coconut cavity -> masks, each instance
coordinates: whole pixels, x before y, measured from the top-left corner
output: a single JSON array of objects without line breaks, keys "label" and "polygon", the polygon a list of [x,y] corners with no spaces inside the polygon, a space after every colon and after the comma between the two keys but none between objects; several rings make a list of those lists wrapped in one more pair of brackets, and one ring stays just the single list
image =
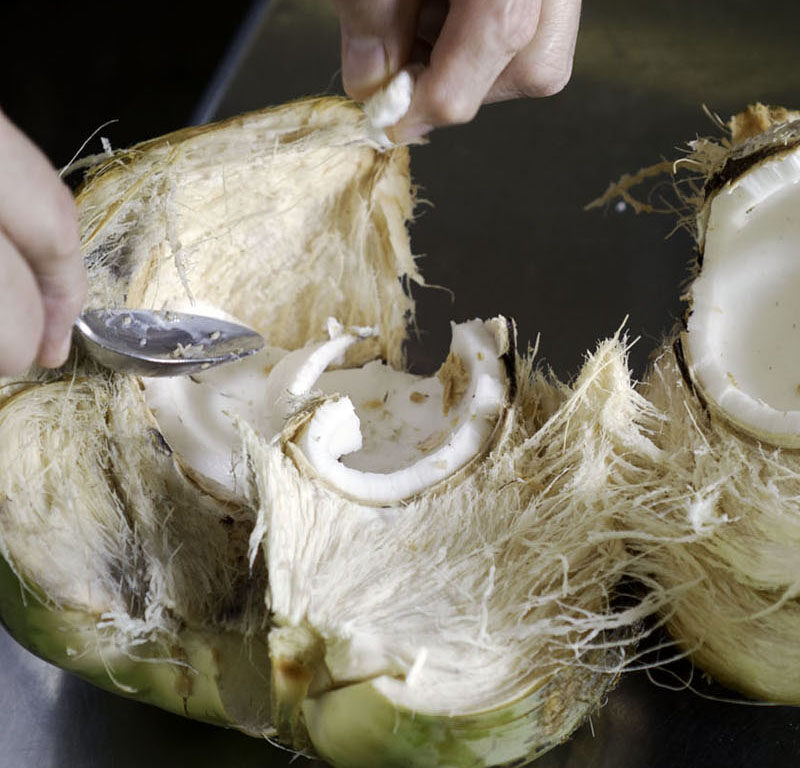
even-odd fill
[{"label": "coconut cavity", "polygon": [[706,204],[708,209],[701,269],[689,290],[690,314],[682,343],[691,377],[707,402],[743,431],[768,442],[793,447],[800,445],[800,356],[794,352],[800,344],[800,261],[797,256],[800,239],[800,148],[773,155],[721,187]]},{"label": "coconut cavity", "polygon": [[359,341],[375,339],[376,330],[361,328],[346,333],[332,318],[328,324],[330,341],[311,344],[292,352],[270,347],[243,361],[199,376],[145,379],[145,398],[169,444],[175,447],[192,470],[238,495],[245,493],[248,470],[242,456],[239,423],[246,423],[264,439],[273,439],[285,428],[287,422],[316,398],[326,399],[298,426],[298,445],[314,475],[349,497],[376,504],[397,502],[421,492],[452,475],[485,449],[508,403],[511,388],[503,358],[511,353],[505,320],[501,318],[487,322],[477,320],[453,326],[453,346],[447,361],[436,376],[427,378],[396,370],[378,360],[360,367],[325,371],[331,365],[343,365],[346,351]]}]

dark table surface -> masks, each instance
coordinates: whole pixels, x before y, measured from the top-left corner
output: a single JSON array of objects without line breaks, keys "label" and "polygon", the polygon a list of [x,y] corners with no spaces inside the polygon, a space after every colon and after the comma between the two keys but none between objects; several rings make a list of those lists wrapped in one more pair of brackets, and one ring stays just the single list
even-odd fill
[{"label": "dark table surface", "polygon": [[[411,170],[425,200],[411,233],[427,281],[454,291],[418,290],[418,321],[425,333],[411,351],[417,369],[435,370],[448,345],[449,320],[502,313],[517,318],[522,345],[541,335],[540,354],[562,378],[576,373],[585,352],[626,321],[631,337],[640,337],[631,355],[634,373],[642,375],[649,355],[680,314],[679,292],[692,252],[691,240],[667,218],[637,216],[629,209],[586,212],[582,208],[620,174],[676,154],[683,141],[716,131],[701,105],[725,117],[754,101],[800,107],[800,69],[797,65],[800,6],[796,0],[651,0],[592,0],[584,9],[573,79],[565,92],[547,100],[514,102],[485,108],[472,124],[435,133],[430,144],[413,150]],[[0,630],[0,768],[48,768],[217,766],[240,768],[290,765],[291,755],[237,733],[195,723],[107,694],[32,657]],[[800,764],[800,709],[726,702],[739,697],[694,675],[690,690],[674,674],[687,681],[692,671],[685,662],[657,672],[628,674],[604,705],[568,742],[535,763],[543,768],[750,768],[794,768]],[[334,13],[323,0],[259,2],[197,110],[198,120],[221,117],[308,94],[339,91],[338,32]]]}]

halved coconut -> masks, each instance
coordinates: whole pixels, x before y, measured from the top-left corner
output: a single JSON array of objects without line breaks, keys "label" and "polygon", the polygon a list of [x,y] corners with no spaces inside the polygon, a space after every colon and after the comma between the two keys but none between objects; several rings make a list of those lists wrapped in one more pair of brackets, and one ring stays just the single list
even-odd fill
[{"label": "halved coconut", "polygon": [[[624,665],[633,625],[647,607],[613,610],[614,585],[627,567],[625,552],[614,527],[629,484],[643,481],[633,456],[656,451],[636,427],[646,406],[630,386],[622,344],[610,340],[589,359],[573,390],[555,389],[540,376],[529,378],[529,363],[514,357],[505,399],[498,413],[494,398],[481,393],[487,373],[476,365],[463,389],[461,410],[435,462],[456,473],[434,478],[423,492],[396,477],[405,471],[416,473],[422,458],[385,474],[383,494],[374,497],[374,473],[338,471],[327,476],[329,427],[340,417],[325,410],[342,402],[325,396],[298,412],[277,440],[266,440],[248,427],[243,432],[258,488],[260,540],[270,568],[269,601],[275,626],[269,634],[278,733],[300,745],[307,743],[336,766],[498,764],[534,757],[565,738],[593,707]],[[497,358],[511,354],[503,324],[471,322],[469,329],[486,334],[484,350],[473,353],[495,363],[491,381],[503,378]],[[466,417],[467,422],[490,420],[481,449],[468,464],[449,462]],[[311,448],[317,419],[326,456],[319,462]],[[455,326],[454,353],[468,352]],[[421,383],[413,391],[425,392],[430,385]]]},{"label": "halved coconut", "polygon": [[685,295],[689,305],[686,326],[663,343],[641,389],[663,416],[650,426],[662,456],[650,466],[650,494],[630,506],[626,526],[644,578],[662,590],[670,632],[697,664],[725,683],[763,700],[800,704],[800,658],[797,641],[800,624],[800,454],[786,448],[798,446],[800,354],[792,343],[800,317],[793,292],[799,287],[800,226],[795,210],[800,204],[800,124],[797,113],[755,105],[731,120],[728,138],[692,142],[690,155],[675,167],[700,175],[701,194],[689,201],[699,252],[696,271]]},{"label": "halved coconut", "polygon": [[[269,619],[263,558],[249,558],[248,549],[256,515],[241,488],[234,492],[172,449],[146,401],[144,382],[103,371],[78,355],[61,372],[31,371],[23,377],[0,380],[0,447],[4,469],[0,481],[0,552],[4,558],[0,605],[3,621],[20,641],[35,652],[103,686],[189,716],[235,726],[258,735],[273,733],[266,634]],[[89,307],[224,307],[264,333],[272,346],[295,347],[325,337],[325,319],[332,314],[352,324],[380,324],[383,332],[359,352],[400,363],[410,301],[398,278],[418,279],[404,226],[412,207],[405,149],[379,153],[360,109],[339,99],[307,101],[175,133],[96,160],[77,196],[82,240],[90,277]]]},{"label": "halved coconut", "polygon": [[621,341],[603,343],[571,389],[532,372],[532,360],[516,355],[511,324],[501,317],[454,324],[451,353],[433,378],[403,371],[403,343],[412,305],[403,283],[418,280],[405,228],[412,204],[405,149],[380,150],[361,110],[339,99],[309,100],[200,129],[189,129],[101,159],[77,197],[91,282],[90,305],[188,309],[235,317],[262,332],[268,343],[262,354],[198,377],[152,381],[104,372],[78,356],[60,373],[36,372],[0,384],[0,552],[0,613],[16,637],[38,653],[110,689],[195,717],[278,738],[299,749],[312,749],[339,766],[495,764],[530,758],[565,738],[602,699],[624,665],[634,623],[648,607],[615,609],[615,587],[628,562],[616,528],[627,485],[643,483],[642,468],[657,452],[638,426],[648,405],[631,388]]}]

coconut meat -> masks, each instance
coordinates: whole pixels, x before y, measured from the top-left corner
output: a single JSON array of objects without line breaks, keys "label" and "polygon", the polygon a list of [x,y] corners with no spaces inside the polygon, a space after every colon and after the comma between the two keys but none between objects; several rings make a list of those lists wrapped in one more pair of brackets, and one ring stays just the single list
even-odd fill
[{"label": "coconut meat", "polygon": [[[382,382],[372,403],[383,402],[369,428],[372,445],[363,457],[355,457],[351,467],[341,460],[345,455],[358,452],[364,446],[359,417],[350,397],[329,400],[318,408],[299,436],[297,443],[317,473],[331,485],[360,501],[377,505],[385,505],[413,496],[453,474],[479,452],[490,438],[506,400],[505,374],[495,336],[482,320],[474,320],[454,327],[450,355],[436,380],[430,379],[420,388],[417,376],[398,380],[383,376],[378,369],[365,370],[366,375]],[[420,408],[428,402],[435,407]]]},{"label": "coconut meat", "polygon": [[767,160],[721,188],[711,201],[701,272],[691,287],[691,312],[683,342],[692,377],[706,399],[742,429],[762,439],[785,445],[800,445],[800,301],[800,191],[800,150],[795,149]]},{"label": "coconut meat", "polygon": [[399,122],[409,109],[413,93],[414,84],[412,76],[408,70],[401,70],[381,89],[371,96],[364,104],[364,111],[371,124],[373,135],[377,143],[385,148],[392,145],[384,130]]},{"label": "coconut meat", "polygon": [[450,355],[436,377],[423,377],[396,370],[376,359],[361,367],[326,370],[329,366],[342,365],[347,348],[376,332],[372,328],[345,329],[330,319],[327,341],[313,343],[292,352],[271,347],[241,361],[213,369],[198,376],[144,379],[145,398],[166,440],[193,471],[241,496],[246,480],[238,422],[247,422],[262,439],[276,439],[291,416],[313,403],[311,411],[294,438],[309,470],[345,496],[373,505],[385,505],[408,498],[449,477],[485,448],[506,404],[509,383],[501,357],[508,351],[504,320],[454,323]]}]

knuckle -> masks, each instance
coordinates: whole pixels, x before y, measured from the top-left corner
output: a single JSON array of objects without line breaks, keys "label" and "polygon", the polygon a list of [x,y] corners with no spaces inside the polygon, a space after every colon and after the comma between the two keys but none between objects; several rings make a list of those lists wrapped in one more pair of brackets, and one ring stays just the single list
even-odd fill
[{"label": "knuckle", "polygon": [[528,0],[509,0],[495,4],[494,19],[497,33],[503,46],[507,49],[509,54],[513,54],[525,47],[531,40],[536,32],[538,24],[538,9],[536,5]]},{"label": "knuckle", "polygon": [[45,246],[49,263],[59,268],[67,265],[76,259],[79,249],[78,225],[77,220],[77,209],[73,196],[67,187],[59,181],[53,188],[45,210],[45,220],[43,228],[45,235]]},{"label": "knuckle", "polygon": [[475,117],[479,105],[474,104],[465,94],[448,88],[436,87],[430,92],[427,105],[432,124],[441,126],[467,123]]},{"label": "knuckle", "polygon": [[537,97],[546,97],[555,95],[565,88],[571,77],[571,63],[564,66],[550,64],[529,68],[519,82],[519,89],[528,96]]}]

